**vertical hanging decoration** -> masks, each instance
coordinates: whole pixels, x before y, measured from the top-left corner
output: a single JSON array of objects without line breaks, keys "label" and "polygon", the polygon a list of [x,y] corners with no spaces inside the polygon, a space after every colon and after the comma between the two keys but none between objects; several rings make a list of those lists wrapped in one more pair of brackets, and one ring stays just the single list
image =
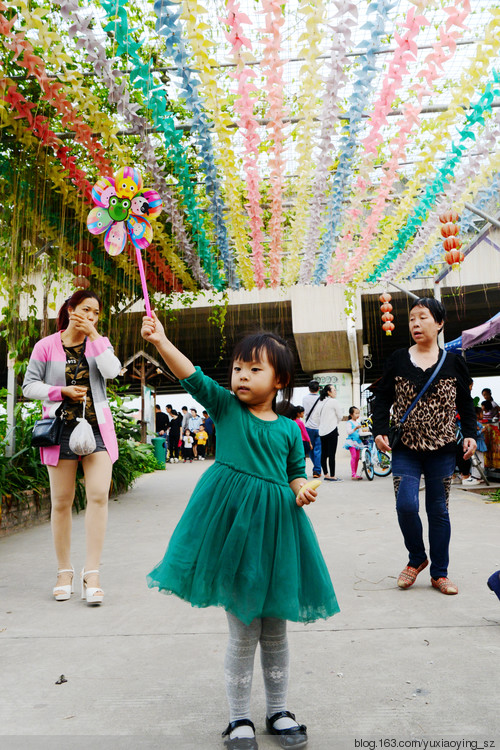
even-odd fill
[{"label": "vertical hanging decoration", "polygon": [[79,242],[77,247],[76,260],[76,264],[73,270],[75,275],[73,280],[73,284],[76,288],[87,289],[90,287],[89,278],[91,274],[90,264],[92,263],[92,259],[91,252],[93,248],[92,244],[87,240]]},{"label": "vertical hanging decoration", "polygon": [[441,235],[443,238],[443,247],[445,251],[445,260],[450,265],[458,264],[464,260],[464,254],[460,250],[462,243],[458,237],[460,229],[458,224],[459,216],[455,211],[452,210],[439,215],[439,220],[441,223]]},{"label": "vertical hanging decoration", "polygon": [[390,303],[392,296],[388,293],[384,293],[380,295],[379,299],[382,304],[381,305],[382,319],[383,323],[382,327],[385,332],[387,336],[390,336],[395,327],[393,322],[394,318],[392,314],[393,307]]},{"label": "vertical hanging decoration", "polygon": [[269,125],[272,148],[270,159],[270,170],[271,218],[269,222],[270,246],[269,254],[271,287],[276,287],[280,284],[283,231],[283,212],[282,197],[284,164],[283,143],[285,136],[283,131],[284,101],[283,61],[280,59],[281,35],[280,29],[284,22],[283,12],[280,0],[262,0],[263,11],[265,20],[265,27],[264,48],[262,66],[266,75],[265,83],[269,105]]}]

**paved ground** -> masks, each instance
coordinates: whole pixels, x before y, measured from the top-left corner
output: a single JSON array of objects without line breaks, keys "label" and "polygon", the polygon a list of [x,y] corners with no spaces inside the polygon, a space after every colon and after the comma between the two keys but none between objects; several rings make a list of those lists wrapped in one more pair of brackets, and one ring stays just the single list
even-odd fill
[{"label": "paved ground", "polygon": [[[198,610],[173,597],[147,589],[144,576],[163,555],[166,543],[198,478],[208,462],[169,466],[166,471],[142,477],[129,493],[112,502],[102,570],[106,600],[102,608],[88,608],[76,593],[69,602],[55,603],[51,597],[55,566],[48,524],[0,540],[0,748],[50,748],[223,750],[220,734],[227,722],[222,666],[226,640],[225,614],[219,609]],[[489,574],[500,567],[500,504],[487,503],[484,497],[453,487],[451,506],[453,530],[450,575],[460,586],[460,595],[448,598],[430,587],[426,570],[411,591],[398,590],[395,578],[407,560],[395,517],[391,478],[370,482],[323,483],[317,503],[308,509],[330,569],[342,611],[333,618],[307,626],[290,624],[292,672],[289,705],[309,727],[309,750],[426,746],[415,741],[425,739],[440,747],[482,749],[485,740],[500,747],[500,721],[498,705],[500,652],[500,603],[485,585]],[[261,750],[277,746],[264,733],[264,694],[257,658],[253,694],[253,714]],[[84,517],[74,517],[74,566],[82,566]],[[348,478],[347,454],[340,449],[339,475]],[[55,684],[62,673],[68,681]]]}]

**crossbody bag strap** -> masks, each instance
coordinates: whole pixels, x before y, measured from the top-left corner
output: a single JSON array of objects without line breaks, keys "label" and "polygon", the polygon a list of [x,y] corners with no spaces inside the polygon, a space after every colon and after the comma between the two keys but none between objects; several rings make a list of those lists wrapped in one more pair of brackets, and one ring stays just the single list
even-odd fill
[{"label": "crossbody bag strap", "polygon": [[85,351],[87,339],[87,336],[85,336],[83,343],[82,351],[78,360],[75,372],[73,378],[71,382],[71,385],[76,385],[76,380],[79,369],[83,359],[85,355]]},{"label": "crossbody bag strap", "polygon": [[318,397],[311,408],[307,415],[305,419],[305,421],[306,423],[309,419],[312,413],[320,400],[319,395]]},{"label": "crossbody bag strap", "polygon": [[443,352],[439,362],[436,368],[420,392],[411,404],[398,424],[402,425],[412,410],[420,399],[428,389],[436,377],[440,370],[443,364],[447,354],[447,350],[443,350]]}]

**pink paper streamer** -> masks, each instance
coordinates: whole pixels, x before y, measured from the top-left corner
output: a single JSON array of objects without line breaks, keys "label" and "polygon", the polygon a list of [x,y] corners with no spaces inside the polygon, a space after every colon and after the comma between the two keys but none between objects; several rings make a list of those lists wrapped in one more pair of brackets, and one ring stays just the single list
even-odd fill
[{"label": "pink paper streamer", "polygon": [[281,263],[283,232],[283,213],[282,198],[284,161],[283,142],[285,138],[283,128],[284,106],[284,88],[282,67],[285,62],[280,59],[281,39],[281,27],[284,23],[281,4],[281,0],[261,0],[265,19],[263,60],[261,64],[266,76],[265,87],[268,93],[269,109],[269,126],[272,148],[270,160],[270,182],[271,216],[269,224],[270,243],[269,258],[271,287],[279,286],[281,275]]},{"label": "pink paper streamer", "polygon": [[[372,210],[367,218],[364,229],[355,249],[354,253],[345,266],[342,273],[338,272],[333,276],[329,278],[329,283],[336,281],[346,282],[350,280],[369,252],[372,239],[377,230],[379,222],[385,211],[385,205],[398,174],[398,164],[404,159],[408,137],[414,126],[419,124],[419,117],[423,104],[423,98],[433,93],[423,84],[417,84],[416,88],[418,101],[416,105],[409,104],[405,105],[398,135],[391,143],[391,158],[385,166],[381,183],[377,190],[377,195],[372,205]],[[426,79],[428,86],[433,87],[434,81],[442,75],[442,64],[453,57],[459,32],[449,33],[450,19],[456,16],[450,12],[447,22],[440,29],[440,39],[434,43],[432,52],[427,55],[425,59],[426,67],[416,74]],[[456,0],[456,4],[463,4],[464,10],[459,16],[460,25],[470,11],[469,0]],[[448,46],[448,53],[443,50],[444,45]],[[450,10],[459,11],[455,8]],[[400,41],[404,40],[399,36]]]},{"label": "pink paper streamer", "polygon": [[225,35],[232,45],[232,54],[237,66],[236,72],[230,75],[237,81],[237,91],[238,97],[235,101],[235,108],[239,115],[238,127],[244,138],[245,153],[243,160],[248,197],[247,211],[249,215],[254,279],[256,286],[262,289],[265,285],[265,274],[263,238],[263,215],[259,185],[260,181],[258,165],[260,138],[258,132],[259,124],[254,114],[254,103],[250,94],[258,90],[250,80],[256,76],[255,72],[249,68],[245,68],[241,52],[242,45],[251,49],[251,42],[243,33],[242,23],[252,23],[246,14],[239,12],[239,0],[227,0],[228,17],[222,21],[230,26],[230,32]]}]

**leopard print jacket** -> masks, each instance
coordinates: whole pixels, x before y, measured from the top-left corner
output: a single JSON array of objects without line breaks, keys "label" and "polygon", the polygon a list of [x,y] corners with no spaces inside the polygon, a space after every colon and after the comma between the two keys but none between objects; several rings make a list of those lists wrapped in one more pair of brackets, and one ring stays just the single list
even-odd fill
[{"label": "leopard print jacket", "polygon": [[[459,412],[464,437],[476,437],[476,424],[474,408],[469,388],[470,378],[465,362],[461,356],[448,352],[444,363],[435,380],[410,413],[403,425],[401,442],[409,448],[418,451],[436,450],[447,447],[454,450],[456,430],[456,416]],[[373,409],[373,435],[388,434],[390,411],[392,406],[392,423],[398,423],[412,402],[429,378],[437,364],[425,371],[413,364],[410,358],[408,349],[399,349],[388,360],[382,377],[376,388]]]}]

